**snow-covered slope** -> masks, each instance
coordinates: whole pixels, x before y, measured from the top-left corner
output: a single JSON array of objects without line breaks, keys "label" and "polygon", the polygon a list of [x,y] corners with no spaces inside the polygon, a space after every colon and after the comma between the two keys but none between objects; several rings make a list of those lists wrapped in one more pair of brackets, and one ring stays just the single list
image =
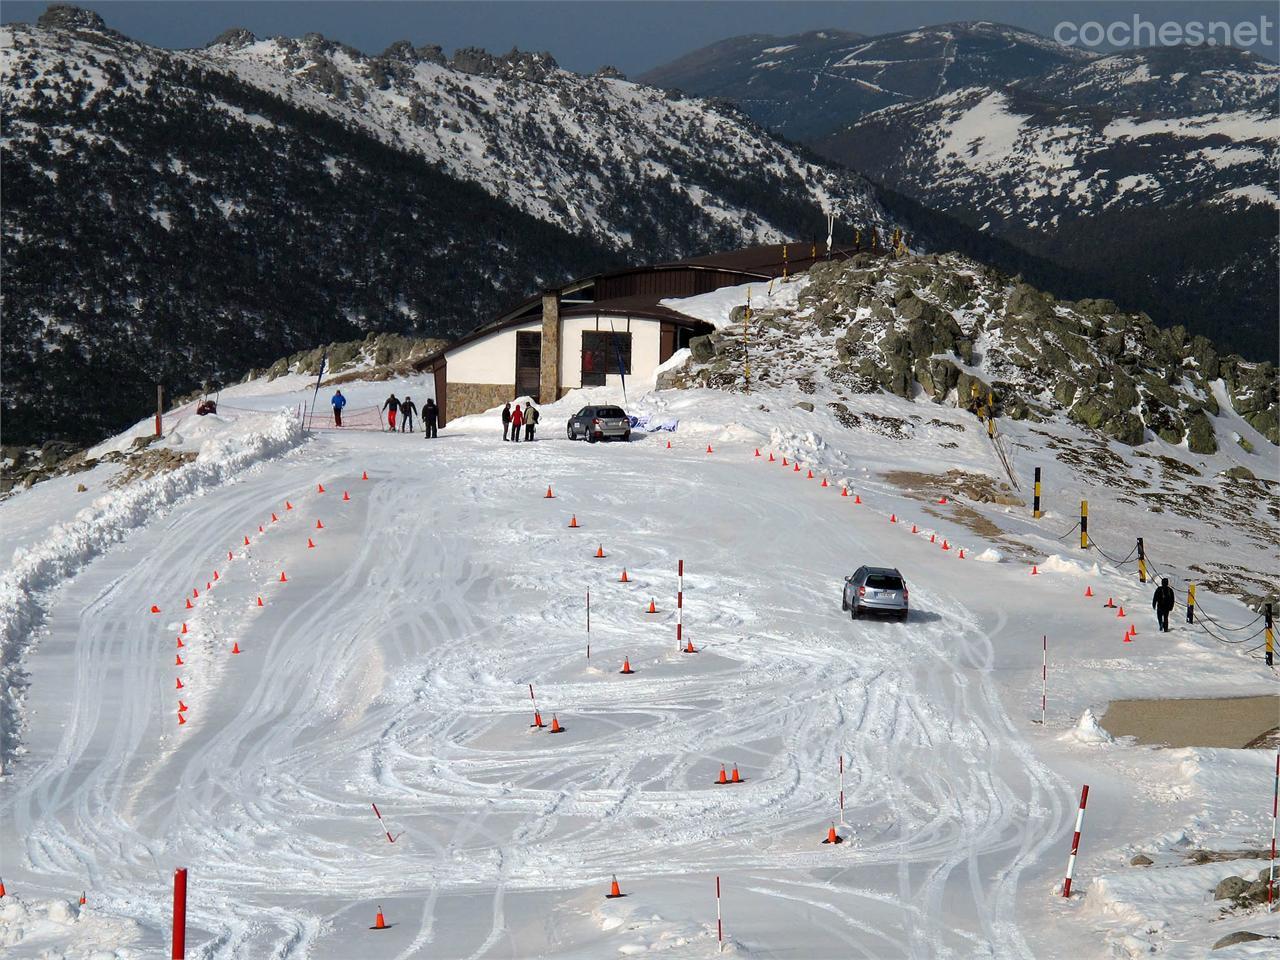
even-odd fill
[{"label": "snow-covered slope", "polygon": [[[23,681],[21,752],[0,781],[0,841],[6,851],[0,942],[17,955],[157,956],[166,940],[171,868],[191,868],[190,946],[206,957],[519,956],[716,956],[714,889],[720,877],[727,953],[745,956],[954,956],[1099,958],[1139,948],[1189,960],[1226,932],[1258,927],[1257,912],[1234,910],[1212,922],[1202,906],[1213,868],[1182,866],[1184,848],[1261,845],[1272,758],[1260,750],[1141,750],[1110,739],[1092,719],[1116,696],[1263,693],[1275,687],[1252,644],[1225,646],[1190,626],[1158,640],[1132,571],[1053,537],[1070,523],[1078,486],[1089,488],[1097,541],[1109,550],[1139,528],[1163,571],[1185,571],[1209,539],[1236,536],[1234,519],[1188,523],[1191,540],[1153,530],[1119,493],[1061,464],[1046,476],[1046,517],[1034,523],[1024,502],[999,504],[919,478],[961,469],[998,487],[1000,464],[968,412],[885,394],[847,396],[848,427],[796,380],[743,394],[703,389],[629,395],[628,408],[680,426],[621,446],[565,442],[563,420],[584,401],[623,400],[601,388],[546,406],[538,443],[503,444],[496,412],[451,423],[439,438],[325,430],[211,485],[166,500],[116,544],[24,597],[41,628],[17,634]],[[274,413],[310,400],[310,384],[299,376],[227,390],[223,414],[180,423],[172,440],[183,451],[240,448]],[[852,622],[839,608],[840,578],[861,562],[896,564],[910,582],[913,613],[908,623]],[[0,504],[2,536],[72,520],[83,499],[114,496],[100,467],[82,475],[87,493],[25,491]],[[1071,900],[1057,896],[1081,783],[1091,784],[1090,813]],[[353,416],[395,391],[427,395],[429,380],[344,385]],[[1200,610],[1231,626],[1256,619],[1242,604],[1201,588]],[[675,651],[676,561],[684,560],[683,635],[699,652]],[[1048,724],[1040,726],[1041,635],[1050,636]],[[57,529],[28,541],[33,556],[62,550],[68,537]],[[745,783],[714,786],[721,763],[738,767]],[[1126,864],[1136,848],[1160,858],[1149,872]],[[535,706],[564,733],[530,728]],[[1124,619],[1100,604],[1110,594],[1129,609]],[[753,452],[800,460],[800,473]],[[603,899],[615,874],[626,898]],[[844,844],[820,843],[833,823]],[[380,909],[391,928],[368,930]]]}]

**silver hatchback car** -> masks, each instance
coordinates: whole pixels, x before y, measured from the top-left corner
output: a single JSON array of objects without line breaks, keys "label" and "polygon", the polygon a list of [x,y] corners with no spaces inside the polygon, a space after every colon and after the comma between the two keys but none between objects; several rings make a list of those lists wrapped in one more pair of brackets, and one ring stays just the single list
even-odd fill
[{"label": "silver hatchback car", "polygon": [[865,613],[874,613],[892,615],[903,621],[908,619],[908,589],[899,571],[895,568],[861,566],[852,576],[846,577],[842,597],[842,610],[849,611],[853,620]]},{"label": "silver hatchback car", "polygon": [[611,405],[586,406],[567,420],[567,436],[569,440],[584,439],[592,443],[605,439],[616,438],[630,441],[631,430],[629,416],[619,407]]}]

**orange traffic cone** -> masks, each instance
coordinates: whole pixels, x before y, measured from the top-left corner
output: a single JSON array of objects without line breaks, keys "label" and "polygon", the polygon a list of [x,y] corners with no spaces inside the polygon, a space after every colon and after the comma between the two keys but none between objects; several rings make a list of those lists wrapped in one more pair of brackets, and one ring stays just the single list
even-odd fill
[{"label": "orange traffic cone", "polygon": [[183,661],[180,654],[175,654],[175,666],[179,666],[183,665]]},{"label": "orange traffic cone", "polygon": [[1134,637],[1137,635],[1136,624],[1131,624],[1129,628],[1130,635]]},{"label": "orange traffic cone", "polygon": [[597,558],[606,558],[601,543],[593,557]]},{"label": "orange traffic cone", "polygon": [[559,724],[557,716],[553,713],[553,717],[551,726],[548,732],[552,734],[558,734],[564,732],[565,728]]},{"label": "orange traffic cone", "polygon": [[670,440],[669,439],[666,443],[666,449],[672,449],[672,445]]},{"label": "orange traffic cone", "polygon": [[185,622],[182,624],[181,633],[183,634],[187,634],[188,632],[187,624]]},{"label": "orange traffic cone", "polygon": [[943,505],[947,504],[948,500],[946,496],[941,496],[937,502],[938,504]]},{"label": "orange traffic cone", "polygon": [[571,520],[567,527],[571,528],[579,528],[580,525],[576,519],[576,513],[571,518]]},{"label": "orange traffic cone", "polygon": [[350,500],[349,492],[344,490],[342,499],[349,502]]},{"label": "orange traffic cone", "polygon": [[234,559],[233,557],[233,553],[229,550],[228,553],[227,557],[228,561],[232,561]]},{"label": "orange traffic cone", "polygon": [[2,880],[0,880],[0,898],[3,898],[6,894],[5,886]]},{"label": "orange traffic cone", "polygon": [[725,766],[722,763],[717,780],[714,782],[718,785],[724,785],[728,783],[728,780]]},{"label": "orange traffic cone", "polygon": [[183,725],[187,722],[183,713],[179,712],[177,716],[178,716],[178,725]]},{"label": "orange traffic cone", "polygon": [[793,472],[800,473],[800,468],[798,462],[793,462]]},{"label": "orange traffic cone", "polygon": [[826,839],[822,840],[823,844],[838,844],[843,842],[843,838],[839,836],[833,824],[832,824],[829,829]]},{"label": "orange traffic cone", "polygon": [[929,541],[931,544],[936,542],[936,535],[935,533],[931,533],[930,537],[930,541]]},{"label": "orange traffic cone", "polygon": [[185,712],[189,709],[181,699],[179,700],[178,711],[180,713]]},{"label": "orange traffic cone", "polygon": [[293,509],[293,507],[290,501],[286,500],[286,511],[289,511]]},{"label": "orange traffic cone", "polygon": [[317,493],[324,493],[325,489],[321,483],[317,483]]},{"label": "orange traffic cone", "polygon": [[843,497],[847,497],[849,496],[848,492],[847,487],[842,487],[842,491],[841,496]]},{"label": "orange traffic cone", "polygon": [[234,655],[240,654],[241,652],[238,646],[238,641],[233,641],[233,648],[231,652]]},{"label": "orange traffic cone", "polygon": [[193,599],[198,598],[199,596],[198,588],[193,588]]},{"label": "orange traffic cone", "polygon": [[1109,596],[1107,603],[1103,606],[1106,608],[1110,608],[1115,609],[1116,605],[1113,598]]},{"label": "orange traffic cone", "polygon": [[965,557],[964,548],[960,548],[958,555],[959,559],[965,559]]},{"label": "orange traffic cone", "polygon": [[259,607],[263,607],[264,605],[262,597],[259,595],[257,598],[256,605]]},{"label": "orange traffic cone", "polygon": [[287,577],[285,572],[281,571],[279,582],[284,583],[282,582],[287,582]]},{"label": "orange traffic cone", "polygon": [[176,681],[175,689],[183,689],[184,685],[179,676]]},{"label": "orange traffic cone", "polygon": [[824,477],[821,482],[820,486],[825,488],[830,486],[826,478]]},{"label": "orange traffic cone", "polygon": [[682,651],[683,653],[690,654],[696,654],[698,651],[692,644],[691,640],[687,640],[686,645]]},{"label": "orange traffic cone", "polygon": [[1123,637],[1123,642],[1128,643],[1132,642],[1132,638],[1130,632],[1126,631]]},{"label": "orange traffic cone", "polygon": [[1084,595],[1086,598],[1093,597],[1093,593],[1090,586],[1086,586],[1086,590]]},{"label": "orange traffic cone", "polygon": [[889,522],[893,523],[897,522],[896,518],[896,514],[891,514],[890,520]]},{"label": "orange traffic cone", "polygon": [[185,602],[185,609],[194,609],[193,605],[189,597]]},{"label": "orange traffic cone", "polygon": [[262,525],[259,525],[259,533],[263,533],[264,531],[264,529]]},{"label": "orange traffic cone", "polygon": [[1037,567],[1034,563],[1032,568],[1031,575],[1038,575],[1038,569]]},{"label": "orange traffic cone", "polygon": [[535,709],[534,722],[529,726],[532,728],[536,728],[540,729],[546,726],[543,721],[539,710]]},{"label": "orange traffic cone", "polygon": [[860,495],[856,494],[855,495],[855,504],[862,504],[862,502],[860,498]]},{"label": "orange traffic cone", "polygon": [[651,598],[651,600],[648,608],[646,611],[647,614],[654,614],[658,613],[655,600]]},{"label": "orange traffic cone", "polygon": [[363,480],[367,480],[369,479],[367,473],[367,471],[362,471],[362,474],[361,479]]},{"label": "orange traffic cone", "polygon": [[182,649],[185,645],[182,640],[181,635],[177,639],[177,648]]},{"label": "orange traffic cone", "polygon": [[389,928],[385,921],[383,910],[379,904],[376,914],[375,924],[368,929],[379,930],[387,929]]},{"label": "orange traffic cone", "polygon": [[611,884],[610,893],[606,894],[606,899],[615,899],[624,897],[625,895],[620,891],[620,886],[614,874]]},{"label": "orange traffic cone", "polygon": [[324,529],[324,526],[321,520],[317,519],[315,529],[319,530],[320,529]]},{"label": "orange traffic cone", "polygon": [[621,674],[632,674],[635,672],[630,666],[629,661],[629,657],[624,657],[624,662],[623,666],[619,672]]},{"label": "orange traffic cone", "polygon": [[768,462],[776,462],[775,458],[772,452],[771,451],[768,458]]},{"label": "orange traffic cone", "polygon": [[914,534],[918,532],[916,524],[913,523],[911,531]]},{"label": "orange traffic cone", "polygon": [[712,447],[709,443],[706,450],[707,455],[708,454],[713,454],[713,449]]},{"label": "orange traffic cone", "polygon": [[83,906],[86,905],[87,901],[86,896],[86,892],[82,890],[82,894],[79,900],[79,904]]},{"label": "orange traffic cone", "polygon": [[814,479],[813,471],[810,468],[807,472],[807,476],[806,479]]},{"label": "orange traffic cone", "polygon": [[219,574],[217,570],[213,570],[213,581],[217,582],[220,578],[219,579]]},{"label": "orange traffic cone", "polygon": [[1122,605],[1118,606],[1117,618],[1123,618],[1125,615],[1124,609]]},{"label": "orange traffic cone", "polygon": [[787,459],[784,455],[782,458],[781,465],[785,467],[789,464],[788,463]]},{"label": "orange traffic cone", "polygon": [[271,522],[276,523],[274,522],[278,522],[278,518],[276,514],[272,512],[271,517]]},{"label": "orange traffic cone", "polygon": [[311,549],[315,548],[315,545],[312,539],[312,538],[309,537],[307,546]]},{"label": "orange traffic cone", "polygon": [[760,458],[761,456],[760,452],[758,448],[755,448],[754,457],[756,458]]},{"label": "orange traffic cone", "polygon": [[550,499],[555,497],[552,491],[552,487],[549,485],[545,494],[544,495],[544,499]]},{"label": "orange traffic cone", "polygon": [[628,576],[625,568],[623,568],[622,573],[620,577],[619,582],[623,583],[627,583],[631,582]]},{"label": "orange traffic cone", "polygon": [[730,783],[739,783],[744,782],[735,763],[732,769],[730,780]]},{"label": "orange traffic cone", "polygon": [[249,538],[246,535],[243,539],[243,542],[245,546],[249,546],[250,542]]},{"label": "orange traffic cone", "polygon": [[949,544],[945,538],[942,545],[942,550],[947,551],[951,550]]}]

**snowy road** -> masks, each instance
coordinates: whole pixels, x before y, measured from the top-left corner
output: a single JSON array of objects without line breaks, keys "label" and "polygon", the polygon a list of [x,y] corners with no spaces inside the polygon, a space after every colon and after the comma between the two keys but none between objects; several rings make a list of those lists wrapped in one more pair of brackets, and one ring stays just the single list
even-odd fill
[{"label": "snowy road", "polygon": [[[886,519],[907,501],[861,505],[730,445],[709,456],[687,443],[667,451],[659,439],[602,447],[552,440],[516,447],[457,433],[434,442],[381,435],[328,436],[181,506],[90,566],[57,596],[46,639],[30,665],[28,756],[0,796],[4,845],[19,844],[30,868],[7,861],[5,872],[31,889],[91,888],[97,909],[143,922],[142,942],[160,943],[172,867],[191,868],[193,937],[199,957],[586,957],[651,951],[691,957],[715,955],[713,876],[723,877],[729,949],[764,957],[1022,957],[1043,954],[1060,918],[1042,907],[1061,866],[1078,789],[1043,764],[1001,698],[1039,670],[1038,632],[1057,601],[1021,567],[958,560]],[[911,585],[911,622],[851,622],[839,609],[840,578],[864,562],[900,566]],[[700,653],[675,651],[676,560],[686,561],[684,631]],[[838,813],[837,759],[845,755],[847,843],[820,844]],[[531,730],[530,682],[547,723],[555,712],[565,734]],[[713,785],[722,763],[739,765],[746,784]],[[376,801],[396,840],[388,843],[369,804]],[[603,900],[612,873],[629,896]],[[392,929],[368,931],[380,903]]]}]

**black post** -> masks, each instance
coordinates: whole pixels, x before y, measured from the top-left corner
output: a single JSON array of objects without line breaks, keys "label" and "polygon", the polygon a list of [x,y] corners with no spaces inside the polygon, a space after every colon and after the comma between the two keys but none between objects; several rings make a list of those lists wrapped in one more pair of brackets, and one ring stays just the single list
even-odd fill
[{"label": "black post", "polygon": [[1041,468],[1037,466],[1034,470],[1033,518],[1038,519],[1041,517]]},{"label": "black post", "polygon": [[1269,666],[1273,666],[1274,637],[1272,603],[1268,602],[1265,608],[1265,663]]}]

